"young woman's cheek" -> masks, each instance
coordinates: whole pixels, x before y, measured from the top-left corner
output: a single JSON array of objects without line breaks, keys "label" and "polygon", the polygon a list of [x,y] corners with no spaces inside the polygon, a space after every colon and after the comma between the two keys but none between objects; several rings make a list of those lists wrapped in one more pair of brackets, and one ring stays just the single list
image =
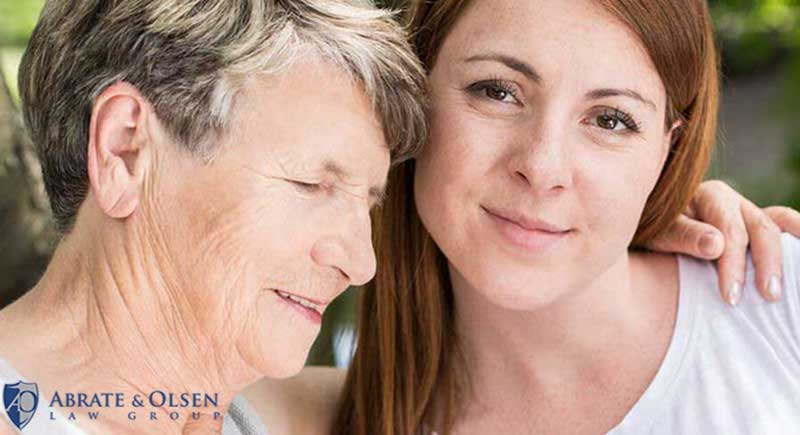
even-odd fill
[{"label": "young woman's cheek", "polygon": [[622,151],[618,149],[613,150],[591,143],[587,143],[576,152],[574,184],[581,205],[584,222],[590,233],[600,238],[620,238],[625,244],[633,237],[648,197],[657,180],[659,172],[657,149],[651,144],[645,144],[639,148],[632,146]]}]

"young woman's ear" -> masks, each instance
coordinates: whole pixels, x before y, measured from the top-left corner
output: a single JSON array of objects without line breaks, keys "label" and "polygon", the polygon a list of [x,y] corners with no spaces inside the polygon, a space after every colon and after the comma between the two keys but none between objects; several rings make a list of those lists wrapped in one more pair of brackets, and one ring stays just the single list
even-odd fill
[{"label": "young woman's ear", "polygon": [[681,132],[683,125],[682,121],[676,119],[665,134],[663,140],[663,144],[662,148],[664,151],[661,160],[661,168],[664,165],[670,153],[673,146],[678,139]]},{"label": "young woman's ear", "polygon": [[149,108],[145,100],[134,86],[123,82],[119,82],[104,90],[95,100],[92,111],[89,133],[88,150],[88,173],[91,191],[98,206],[109,217],[121,219],[130,216],[139,204],[146,167],[145,162],[149,149],[149,137],[147,127]]}]

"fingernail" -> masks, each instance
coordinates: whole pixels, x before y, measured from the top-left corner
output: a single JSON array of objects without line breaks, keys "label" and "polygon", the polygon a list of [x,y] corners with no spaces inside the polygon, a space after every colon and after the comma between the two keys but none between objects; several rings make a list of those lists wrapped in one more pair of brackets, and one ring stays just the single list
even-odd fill
[{"label": "fingernail", "polygon": [[741,298],[741,284],[737,281],[732,284],[728,297],[729,299],[729,304],[734,307],[738,304]]},{"label": "fingernail", "polygon": [[717,245],[718,237],[716,233],[710,232],[706,232],[700,239],[699,245],[702,253],[707,256],[714,256],[717,252]]},{"label": "fingernail", "polygon": [[782,290],[781,285],[780,279],[777,275],[773,275],[770,279],[768,287],[768,291],[773,300],[776,300],[780,298]]}]

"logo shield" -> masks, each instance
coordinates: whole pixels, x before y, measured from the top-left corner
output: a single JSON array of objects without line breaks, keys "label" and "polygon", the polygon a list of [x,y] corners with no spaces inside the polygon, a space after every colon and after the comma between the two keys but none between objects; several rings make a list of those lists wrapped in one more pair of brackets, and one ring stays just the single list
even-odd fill
[{"label": "logo shield", "polygon": [[21,430],[31,421],[37,409],[39,396],[38,387],[36,383],[26,383],[21,381],[14,384],[5,384],[3,391],[3,397],[4,407],[11,422]]}]

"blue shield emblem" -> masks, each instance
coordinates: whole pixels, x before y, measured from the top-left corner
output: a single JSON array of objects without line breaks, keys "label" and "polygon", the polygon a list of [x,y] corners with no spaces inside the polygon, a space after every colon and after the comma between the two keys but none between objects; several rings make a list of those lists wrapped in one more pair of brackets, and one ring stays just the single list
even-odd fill
[{"label": "blue shield emblem", "polygon": [[10,420],[18,429],[22,430],[32,419],[38,406],[39,395],[37,383],[26,383],[21,381],[14,384],[5,384],[3,392],[3,400],[6,413]]}]

